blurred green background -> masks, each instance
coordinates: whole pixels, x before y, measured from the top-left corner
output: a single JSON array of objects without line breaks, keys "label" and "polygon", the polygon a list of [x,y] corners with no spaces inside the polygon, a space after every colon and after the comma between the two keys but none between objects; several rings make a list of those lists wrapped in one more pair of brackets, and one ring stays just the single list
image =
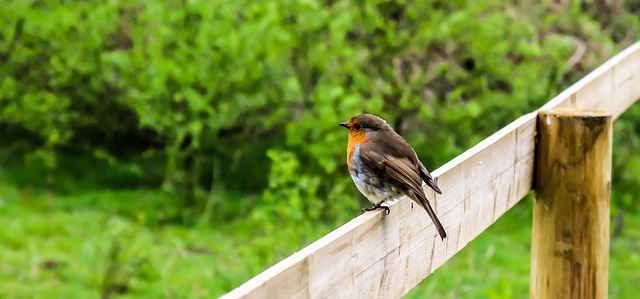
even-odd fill
[{"label": "blurred green background", "polygon": [[[413,145],[426,166],[433,170],[523,114],[532,111],[640,37],[640,1],[347,1],[327,0],[233,1],[213,0],[151,1],[67,1],[3,0],[0,9],[0,297],[9,298],[211,298],[225,293],[278,261],[360,214],[359,208],[367,205],[351,182],[345,164],[346,132],[336,124],[364,111],[382,116]],[[528,296],[531,214],[531,201],[528,197],[407,296],[411,298],[520,298]],[[629,298],[640,294],[640,216],[638,199],[640,192],[640,107],[634,105],[615,123],[610,284],[610,298]]]}]

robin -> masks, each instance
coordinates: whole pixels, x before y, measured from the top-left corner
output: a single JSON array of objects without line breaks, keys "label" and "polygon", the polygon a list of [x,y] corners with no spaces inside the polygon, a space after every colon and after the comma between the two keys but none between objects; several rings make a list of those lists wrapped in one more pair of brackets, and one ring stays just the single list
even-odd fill
[{"label": "robin", "polygon": [[369,114],[363,114],[352,117],[348,122],[342,122],[338,124],[348,129],[347,163],[352,178],[357,188],[374,206],[363,211],[372,211],[378,209],[385,209],[388,215],[390,211],[388,205],[403,195],[407,196],[426,210],[442,239],[446,238],[446,232],[429,203],[422,187],[423,181],[438,194],[443,194],[429,172],[418,158],[416,153],[406,140],[398,134],[380,117]]}]

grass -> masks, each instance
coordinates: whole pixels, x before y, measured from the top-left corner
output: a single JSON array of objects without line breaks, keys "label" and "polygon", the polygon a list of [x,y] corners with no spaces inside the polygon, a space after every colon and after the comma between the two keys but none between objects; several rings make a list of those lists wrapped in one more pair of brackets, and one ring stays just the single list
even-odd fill
[{"label": "grass", "polygon": [[[405,297],[410,298],[522,298],[527,297],[529,291],[532,214],[532,198],[526,198],[508,212],[493,225],[434,273],[422,282]],[[640,282],[640,231],[635,229],[640,223],[640,214],[626,214],[622,236],[613,237],[610,248],[609,285],[609,298],[636,298],[640,293],[637,287]]]},{"label": "grass", "polygon": [[[156,200],[169,202],[167,195],[154,190],[120,191],[95,191],[57,197],[49,204],[45,194],[21,189],[0,183],[0,257],[0,285],[4,298],[95,298],[106,295],[116,298],[209,298],[219,296],[337,226],[328,224],[296,224],[273,231],[264,231],[247,220],[239,219],[232,222],[207,225],[182,226],[151,221],[146,216]],[[528,296],[530,254],[531,200],[525,199],[496,223],[405,297],[412,298],[436,297],[443,298],[520,298]],[[624,235],[613,240],[611,249],[609,294],[611,298],[631,298],[640,294],[637,287],[640,282],[640,232],[632,228],[640,226],[640,214],[626,214]],[[122,213],[118,207],[124,203],[136,203],[131,213]]]},{"label": "grass", "polygon": [[[264,233],[252,234],[251,224],[244,221],[224,224],[185,226],[161,223],[148,220],[149,207],[161,205],[149,202],[151,197],[171,201],[163,192],[150,190],[128,191],[99,191],[70,196],[56,197],[52,206],[48,207],[46,194],[19,190],[10,186],[0,185],[0,254],[3,258],[0,264],[0,285],[4,298],[95,298],[107,293],[118,298],[208,298],[221,295],[262,270],[270,264],[285,257],[303,245],[285,229],[271,236]],[[329,231],[330,227],[326,226],[324,231],[318,231],[300,239],[307,243]],[[121,210],[122,202],[141,209],[139,214]],[[146,201],[149,205],[139,204]]]},{"label": "grass", "polygon": [[412,292],[408,294],[407,298],[423,298],[427,296],[437,298],[520,298],[528,296],[530,261],[531,227],[531,199],[527,198],[507,213],[486,231],[421,283]]}]

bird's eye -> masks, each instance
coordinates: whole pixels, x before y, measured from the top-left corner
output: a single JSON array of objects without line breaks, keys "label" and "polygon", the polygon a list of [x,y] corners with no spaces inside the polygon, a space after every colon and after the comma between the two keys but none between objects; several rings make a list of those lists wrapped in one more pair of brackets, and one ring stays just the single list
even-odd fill
[{"label": "bird's eye", "polygon": [[359,131],[361,129],[361,125],[360,124],[356,124],[352,127],[354,127],[355,131]]}]

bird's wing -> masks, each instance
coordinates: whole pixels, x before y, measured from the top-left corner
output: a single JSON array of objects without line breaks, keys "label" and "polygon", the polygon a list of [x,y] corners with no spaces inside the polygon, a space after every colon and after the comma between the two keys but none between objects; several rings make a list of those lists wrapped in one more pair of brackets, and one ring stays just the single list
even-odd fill
[{"label": "bird's wing", "polygon": [[[398,138],[390,139],[382,139],[376,141],[382,146],[378,146],[378,149],[382,149],[384,156],[386,156],[388,160],[403,158],[402,160],[409,164],[412,169],[416,168],[415,171],[424,182],[436,192],[441,195],[442,193],[440,189],[429,172],[420,160],[419,160],[417,155],[411,146],[401,136],[396,134]],[[404,157],[409,153],[405,150],[410,147],[412,155]],[[418,165],[417,167],[413,167],[412,163]],[[417,184],[421,187],[421,181]]]},{"label": "bird's wing", "polygon": [[386,179],[399,186],[404,186],[405,189],[416,194],[424,194],[422,188],[422,181],[418,167],[408,159],[403,159],[379,153],[378,151],[370,150],[365,148],[360,150],[360,156],[363,162],[374,169],[378,173],[384,175]]},{"label": "bird's wing", "polygon": [[418,167],[424,168],[424,166],[413,163],[408,159],[404,159],[391,156],[386,156],[375,151],[368,149],[363,150],[361,147],[360,156],[363,162],[375,169],[375,171],[382,174],[391,182],[398,186],[402,186],[408,191],[414,195],[411,198],[424,208],[433,222],[442,240],[446,237],[446,231],[429,203],[422,188],[422,170]]},{"label": "bird's wing", "polygon": [[422,162],[418,160],[420,171],[420,175],[421,177],[427,185],[433,189],[436,193],[441,194],[443,194],[442,193],[440,189],[437,185],[430,173],[422,163]]}]

